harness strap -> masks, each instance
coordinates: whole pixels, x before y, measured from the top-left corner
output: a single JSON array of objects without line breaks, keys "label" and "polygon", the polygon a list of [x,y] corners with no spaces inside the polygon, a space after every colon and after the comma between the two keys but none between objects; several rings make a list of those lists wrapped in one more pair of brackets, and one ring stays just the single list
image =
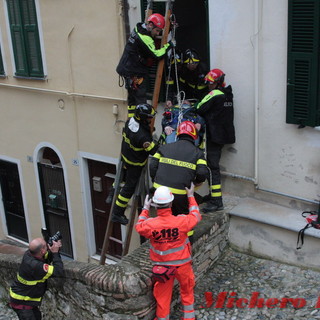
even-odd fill
[{"label": "harness strap", "polygon": [[[300,230],[298,234],[297,244],[297,248],[295,249],[301,249],[304,243],[304,234],[307,229],[313,226],[312,225],[311,223],[308,223],[305,227]],[[301,244],[299,247],[299,243],[301,240]]]}]

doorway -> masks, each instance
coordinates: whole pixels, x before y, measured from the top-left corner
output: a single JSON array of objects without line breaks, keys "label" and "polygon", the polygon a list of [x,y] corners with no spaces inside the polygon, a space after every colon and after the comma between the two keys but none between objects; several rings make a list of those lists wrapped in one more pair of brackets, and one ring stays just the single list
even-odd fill
[{"label": "doorway", "polygon": [[[94,229],[96,252],[97,254],[101,254],[111,208],[111,204],[106,204],[106,199],[114,181],[116,170],[116,165],[88,159],[88,166],[90,186],[92,209]],[[116,222],[113,226],[112,238],[119,241],[109,241],[109,247],[107,250],[107,254],[119,258],[122,256],[122,244],[121,225]]]},{"label": "doorway", "polygon": [[17,164],[8,161],[0,160],[0,186],[2,197],[8,234],[13,237],[23,241],[28,242],[28,239],[26,223],[25,214],[22,196],[20,178]]},{"label": "doorway", "polygon": [[38,163],[38,167],[44,216],[47,230],[51,236],[59,230],[62,236],[63,245],[60,251],[62,254],[73,259],[73,253],[71,237],[67,197],[66,193],[63,169],[58,154],[52,149],[47,147],[43,149],[42,159]]}]

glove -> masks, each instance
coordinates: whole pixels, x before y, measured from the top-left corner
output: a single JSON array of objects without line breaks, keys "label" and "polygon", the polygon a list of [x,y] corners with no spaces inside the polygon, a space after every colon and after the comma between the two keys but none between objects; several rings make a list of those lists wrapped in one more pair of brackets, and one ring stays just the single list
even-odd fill
[{"label": "glove", "polygon": [[187,192],[187,196],[189,197],[193,197],[194,195],[194,184],[192,181],[191,184],[190,188],[185,187],[187,188],[185,188]]},{"label": "glove", "polygon": [[150,209],[150,204],[151,206],[152,199],[149,199],[149,195],[146,195],[145,201],[144,204],[143,209],[148,210]]}]

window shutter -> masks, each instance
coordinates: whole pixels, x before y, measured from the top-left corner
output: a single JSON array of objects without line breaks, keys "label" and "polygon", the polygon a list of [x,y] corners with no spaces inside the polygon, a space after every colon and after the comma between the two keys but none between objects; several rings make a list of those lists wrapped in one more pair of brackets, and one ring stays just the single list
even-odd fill
[{"label": "window shutter", "polygon": [[319,67],[319,0],[289,0],[288,35],[288,69],[287,73],[288,77],[287,86],[287,123],[298,124],[302,126],[318,126],[320,123],[319,108],[319,97],[318,93],[319,81],[318,71]]},{"label": "window shutter", "polygon": [[16,76],[31,77],[42,77],[44,76],[38,28],[35,3],[34,0],[7,0],[9,20],[13,47],[16,70]]},{"label": "window shutter", "polygon": [[20,15],[20,6],[19,1],[11,0],[7,0],[9,19],[11,33],[13,50],[14,51],[14,55],[16,70],[16,76],[28,76],[28,70],[27,66],[26,55],[24,45],[23,32],[22,23]]},{"label": "window shutter", "polygon": [[25,48],[27,55],[27,59],[29,71],[29,76],[34,77],[43,77],[43,67],[42,62],[40,42],[39,37],[37,20],[35,4],[34,0],[21,0],[21,11],[22,19],[24,23],[24,28]]}]

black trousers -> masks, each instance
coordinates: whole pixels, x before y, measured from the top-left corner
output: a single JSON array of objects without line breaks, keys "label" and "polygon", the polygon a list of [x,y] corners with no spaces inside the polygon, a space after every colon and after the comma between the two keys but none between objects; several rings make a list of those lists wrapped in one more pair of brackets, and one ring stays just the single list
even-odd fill
[{"label": "black trousers", "polygon": [[[176,216],[176,215],[181,214],[189,214],[189,204],[187,195],[184,195],[174,194],[174,199],[172,203],[172,214]],[[195,191],[194,196],[198,204],[201,204],[202,202],[202,197],[198,194]]]},{"label": "black trousers", "polygon": [[128,165],[126,164],[125,184],[124,185],[121,189],[115,203],[114,210],[114,214],[120,215],[124,215],[123,214],[131,198],[134,193],[136,186],[139,182],[140,177],[144,166],[134,166]]},{"label": "black trousers", "polygon": [[136,84],[136,85],[133,83],[132,78],[126,78],[125,81],[125,86],[128,92],[128,116],[130,117],[134,116],[135,109],[137,105],[141,104],[145,104],[147,101],[147,80],[145,77],[140,84]]},{"label": "black trousers", "polygon": [[19,320],[41,320],[42,318],[41,312],[40,311],[38,307],[34,307],[33,309],[27,309],[29,310],[23,309],[14,309],[13,307],[13,310],[17,313]]},{"label": "black trousers", "polygon": [[[221,197],[221,182],[220,165],[219,165],[221,157],[222,149],[225,145],[215,143],[209,140],[207,140],[206,144],[207,160],[207,164],[209,168],[210,174],[210,176],[208,180],[211,190],[211,195],[216,194],[216,196],[214,197]],[[219,195],[220,192],[220,196]]]}]

